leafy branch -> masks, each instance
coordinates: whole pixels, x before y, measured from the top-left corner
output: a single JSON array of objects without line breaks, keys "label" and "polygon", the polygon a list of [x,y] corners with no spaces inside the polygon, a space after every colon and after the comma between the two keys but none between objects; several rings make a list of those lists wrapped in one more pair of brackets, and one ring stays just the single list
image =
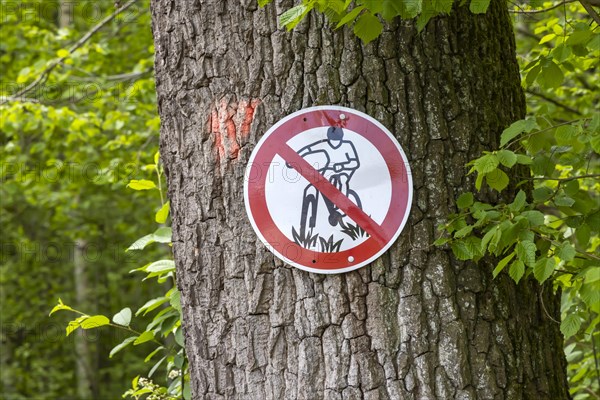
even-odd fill
[{"label": "leafy branch", "polygon": [[61,64],[88,41],[91,37],[120,14],[130,8],[138,0],[130,0],[121,7],[116,10],[91,29],[69,48],[61,53],[62,55],[50,62],[48,66],[41,72],[37,78],[23,89],[16,93],[0,101],[0,105],[4,104],[11,99],[18,99],[20,98],[34,89],[40,84],[42,84],[46,81],[50,74],[57,66]]}]

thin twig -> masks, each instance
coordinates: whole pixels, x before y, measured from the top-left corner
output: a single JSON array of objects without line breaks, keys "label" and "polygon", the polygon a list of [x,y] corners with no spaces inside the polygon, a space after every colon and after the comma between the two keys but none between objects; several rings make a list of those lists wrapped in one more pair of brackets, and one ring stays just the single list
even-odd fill
[{"label": "thin twig", "polygon": [[527,88],[526,93],[539,97],[544,100],[549,102],[570,112],[582,116],[580,115],[584,115],[579,111],[573,108],[543,94],[533,90]]},{"label": "thin twig", "polygon": [[10,102],[22,102],[39,103],[40,101],[36,99],[30,98],[19,97],[7,96],[0,96],[0,104],[4,104]]},{"label": "thin twig", "polygon": [[[124,11],[131,7],[137,0],[131,0],[116,10],[110,15],[104,19],[90,30],[68,49],[67,48],[68,54],[65,55],[54,60],[47,66],[45,70],[41,72],[37,79],[36,79],[26,87],[12,96],[9,97],[14,98],[18,98],[34,89],[37,85],[46,80],[49,74],[60,64],[68,58],[78,49],[82,46],[96,33],[107,24]],[[1,101],[0,105],[4,104],[7,101]]]},{"label": "thin twig", "polygon": [[576,119],[569,121],[562,122],[556,125],[551,126],[538,131],[528,133],[527,135],[519,136],[513,139],[504,146],[505,147],[507,148],[514,144],[518,144],[521,140],[526,139],[531,136],[545,132],[561,126],[568,125],[579,121],[589,119],[587,118],[578,118],[580,119]]},{"label": "thin twig", "polygon": [[585,175],[581,175],[565,178],[561,178],[539,177],[521,177],[521,179],[528,180],[554,181],[563,182],[567,182],[580,179],[591,178],[599,178],[600,174],[587,174]]},{"label": "thin twig", "polygon": [[598,25],[600,26],[600,17],[593,7],[592,6],[589,1],[584,0],[580,0],[580,2],[587,12]]},{"label": "thin twig", "polygon": [[560,321],[558,321],[551,316],[548,312],[545,306],[545,304],[542,295],[544,287],[543,285],[540,286],[539,297],[540,303],[544,312],[549,319],[556,323],[560,325]]},{"label": "thin twig", "polygon": [[535,14],[547,12],[562,6],[566,4],[572,3],[578,1],[576,0],[565,0],[550,7],[545,9],[535,10],[525,10],[523,9],[519,6],[515,4],[516,6],[520,8],[520,10],[509,10],[510,13],[521,14]]}]

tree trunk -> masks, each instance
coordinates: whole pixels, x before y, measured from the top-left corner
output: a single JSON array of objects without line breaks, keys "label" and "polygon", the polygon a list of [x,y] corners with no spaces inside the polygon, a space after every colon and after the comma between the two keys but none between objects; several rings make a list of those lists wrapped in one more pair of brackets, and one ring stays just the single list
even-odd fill
[{"label": "tree trunk", "polygon": [[[81,330],[74,332],[76,360],[77,395],[79,399],[90,399],[95,398],[94,382],[91,350],[88,342],[87,331]],[[78,238],[75,242],[73,259],[74,269],[74,283],[76,302],[82,309],[89,310],[89,291],[86,270],[86,260],[84,254],[85,249],[87,245],[86,241]]]},{"label": "tree trunk", "polygon": [[[491,399],[568,398],[562,340],[558,327],[549,317],[559,319],[559,299],[530,280],[517,286],[504,274],[492,281],[492,260],[476,264],[456,261],[449,250],[433,247],[437,225],[447,220],[457,195],[473,188],[474,177],[465,175],[465,163],[498,143],[500,132],[514,120],[524,117],[525,107],[516,59],[513,33],[505,2],[494,1],[486,16],[473,16],[463,7],[448,17],[434,19],[420,35],[412,22],[398,21],[388,26],[379,39],[364,47],[348,28],[332,30],[321,15],[313,13],[292,32],[277,30],[277,16],[294,3],[280,0],[260,10],[254,0],[152,0],[159,113],[161,117],[161,152],[167,173],[172,210],[174,251],[183,306],[186,348],[190,360],[193,398],[302,399]],[[371,265],[350,273],[328,276],[307,273],[283,264],[260,243],[247,220],[243,199],[243,173],[254,145],[272,124],[293,111],[320,104],[346,105],[371,114],[394,133],[406,152],[412,169],[415,194],[408,225],[391,249]]]}]

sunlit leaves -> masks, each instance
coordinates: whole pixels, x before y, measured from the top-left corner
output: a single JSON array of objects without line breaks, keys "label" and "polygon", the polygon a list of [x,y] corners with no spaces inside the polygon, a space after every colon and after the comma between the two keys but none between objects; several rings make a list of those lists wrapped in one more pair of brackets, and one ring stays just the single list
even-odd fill
[{"label": "sunlit leaves", "polygon": [[129,326],[131,321],[132,316],[132,312],[130,308],[128,307],[127,307],[123,309],[118,313],[114,315],[112,321],[116,324],[124,326]]},{"label": "sunlit leaves", "polygon": [[150,331],[144,331],[142,334],[133,341],[133,345],[138,345],[144,343],[145,343],[154,339],[154,332]]},{"label": "sunlit leaves", "polygon": [[144,190],[157,189],[157,188],[156,184],[152,181],[148,180],[131,180],[127,186],[127,187],[132,189],[135,190]]},{"label": "sunlit leaves", "polygon": [[572,336],[579,330],[581,325],[581,321],[580,317],[576,314],[570,314],[561,322],[560,329],[566,339]]},{"label": "sunlit leaves", "polygon": [[502,259],[497,265],[493,271],[493,277],[495,278],[508,264],[515,256],[516,254],[514,251],[507,256]]},{"label": "sunlit leaves", "polygon": [[524,132],[530,132],[537,127],[537,122],[533,119],[527,119],[525,120],[519,120],[515,122],[505,129],[501,135],[500,146],[503,147],[509,142]]},{"label": "sunlit leaves", "polygon": [[111,350],[109,354],[109,358],[111,358],[117,353],[126,347],[130,344],[137,339],[137,336],[132,336],[134,337],[129,337],[127,338],[121,343],[116,346]]},{"label": "sunlit leaves", "polygon": [[459,208],[466,208],[470,207],[473,203],[474,199],[473,193],[469,192],[460,195],[457,199],[456,203]]},{"label": "sunlit leaves", "polygon": [[477,14],[484,13],[486,12],[489,6],[491,0],[471,0],[469,5],[470,11]]},{"label": "sunlit leaves", "polygon": [[161,224],[165,223],[168,217],[170,208],[170,204],[167,200],[157,212],[155,216],[155,221],[160,224]]},{"label": "sunlit leaves", "polygon": [[152,234],[146,235],[139,239],[130,246],[126,251],[135,250],[142,250],[148,245],[155,242],[160,243],[170,243],[171,241],[172,231],[170,227],[163,227],[158,229]]},{"label": "sunlit leaves", "polygon": [[110,321],[106,316],[102,315],[94,315],[96,316],[91,316],[82,320],[80,326],[84,329],[91,329],[96,328],[107,325],[111,322]]},{"label": "sunlit leaves", "polygon": [[517,283],[519,283],[519,282],[523,276],[525,271],[525,266],[523,262],[524,261],[518,260],[514,261],[511,265],[509,269],[509,274],[512,279]]},{"label": "sunlit leaves", "polygon": [[487,174],[486,175],[486,181],[489,186],[495,190],[499,192],[503,190],[508,186],[509,182],[509,178],[507,174],[503,171],[499,169],[495,169],[495,170]]},{"label": "sunlit leaves", "polygon": [[293,29],[304,17],[308,12],[312,9],[314,2],[312,3],[302,3],[286,11],[280,15],[279,20],[280,25],[285,27],[289,30]]},{"label": "sunlit leaves", "polygon": [[366,44],[370,42],[376,38],[381,34],[383,27],[381,23],[378,18],[370,13],[363,13],[356,21],[354,28],[354,33]]}]

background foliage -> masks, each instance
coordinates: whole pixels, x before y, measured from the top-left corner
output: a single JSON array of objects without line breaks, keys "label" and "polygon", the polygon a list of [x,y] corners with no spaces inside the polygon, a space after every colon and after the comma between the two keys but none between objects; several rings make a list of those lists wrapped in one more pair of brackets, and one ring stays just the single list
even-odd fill
[{"label": "background foliage", "polygon": [[[79,361],[86,369],[90,387],[87,395],[94,398],[119,398],[133,376],[129,371],[146,372],[144,348],[108,359],[109,350],[125,335],[105,328],[65,337],[64,327],[70,316],[58,314],[50,320],[48,313],[59,297],[89,313],[104,312],[111,315],[126,306],[137,308],[148,298],[160,293],[160,289],[140,282],[128,271],[164,254],[166,250],[154,249],[147,255],[123,252],[142,232],[155,230],[153,216],[160,195],[139,194],[125,188],[130,179],[154,175],[144,167],[151,163],[158,144],[158,126],[152,70],[153,54],[148,2],[139,2],[111,20],[73,53],[68,50],[90,30],[115,10],[112,2],[72,1],[57,1],[1,1],[0,58],[2,84],[0,90],[0,145],[1,171],[0,202],[2,233],[0,260],[2,342],[0,392],[5,399],[79,399],[83,395],[77,392],[78,376],[74,372]],[[10,98],[36,80],[57,60],[61,60],[35,87],[17,99]],[[80,354],[75,343],[82,335],[89,354]],[[75,262],[82,264],[83,276],[75,277]]]},{"label": "background foliage", "polygon": [[[156,156],[158,128],[152,69],[153,53],[148,0],[123,2],[61,1],[22,2],[1,0],[0,61],[2,80],[0,90],[0,222],[3,227],[0,260],[2,346],[0,388],[3,398],[81,398],[80,377],[72,372],[84,357],[88,359],[89,398],[118,398],[124,392],[132,398],[188,396],[179,307],[169,246],[170,235],[160,162]],[[477,191],[497,192],[498,202],[491,205],[477,201],[478,193],[463,193],[457,200],[457,214],[441,228],[438,245],[451,247],[457,257],[464,260],[492,256],[498,261],[494,274],[507,273],[517,282],[527,278],[552,283],[563,296],[561,330],[565,336],[571,391],[576,400],[597,399],[600,391],[599,355],[600,275],[598,250],[600,218],[598,195],[600,131],[598,62],[600,55],[600,19],[593,7],[595,1],[537,1],[511,3],[524,88],[528,97],[528,118],[507,128],[496,151],[484,154],[465,168],[465,173],[477,174]],[[311,11],[325,13],[333,29],[352,29],[364,43],[376,41],[386,22],[396,18],[415,19],[418,29],[426,29],[428,21],[467,1],[378,0],[303,0],[279,16],[280,25],[293,30]],[[467,3],[473,13],[485,13],[490,0],[473,0]],[[78,354],[76,335],[84,335],[88,356]],[[57,313],[49,320],[47,313],[54,306]],[[257,0],[262,7],[272,0]]]}]

